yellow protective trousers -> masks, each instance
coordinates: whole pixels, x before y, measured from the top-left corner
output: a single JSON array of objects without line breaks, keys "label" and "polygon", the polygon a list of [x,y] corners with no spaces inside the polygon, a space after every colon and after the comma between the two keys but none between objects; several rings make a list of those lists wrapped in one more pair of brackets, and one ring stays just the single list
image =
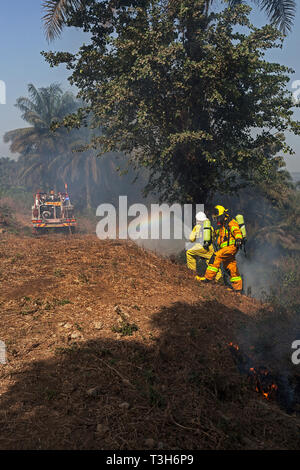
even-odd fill
[{"label": "yellow protective trousers", "polygon": [[216,279],[216,276],[220,269],[221,263],[223,263],[224,269],[229,270],[230,274],[230,279],[233,289],[238,291],[242,290],[242,278],[239,273],[236,261],[235,256],[238,250],[234,245],[230,245],[222,248],[216,252],[208,265],[205,275],[205,278],[210,281]]},{"label": "yellow protective trousers", "polygon": [[[204,249],[204,247],[199,243],[195,243],[193,247],[186,251],[186,253],[187,267],[196,273],[197,267],[197,257],[200,257],[206,260],[206,264],[209,265],[209,262],[214,254],[213,246],[211,244],[208,250]],[[217,281],[222,277],[222,273],[220,268],[216,274],[215,279]]]}]

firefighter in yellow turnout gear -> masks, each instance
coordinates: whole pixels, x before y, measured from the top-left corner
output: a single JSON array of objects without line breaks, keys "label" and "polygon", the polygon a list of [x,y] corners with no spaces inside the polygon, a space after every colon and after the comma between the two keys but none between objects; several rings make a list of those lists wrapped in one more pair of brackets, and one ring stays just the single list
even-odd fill
[{"label": "firefighter in yellow turnout gear", "polygon": [[213,218],[215,218],[217,222],[218,228],[215,232],[217,239],[217,244],[219,248],[214,254],[208,265],[205,275],[205,279],[207,282],[215,279],[222,262],[224,268],[230,272],[230,279],[233,290],[237,292],[242,292],[242,278],[239,273],[235,257],[243,242],[243,236],[238,223],[235,219],[230,219],[228,212],[223,206],[217,205],[215,208]]},{"label": "firefighter in yellow turnout gear", "polygon": [[[199,212],[196,216],[196,224],[192,231],[190,235],[190,242],[195,243],[192,248],[191,248],[186,251],[186,255],[187,267],[196,273],[197,273],[197,258],[199,257],[205,259],[207,266],[214,253],[213,245],[210,240],[209,244],[203,240],[203,228],[204,222],[208,220],[206,216],[203,212]],[[222,276],[221,270],[218,270],[215,280],[218,281]],[[197,276],[196,277],[197,281],[198,280],[202,279]]]}]

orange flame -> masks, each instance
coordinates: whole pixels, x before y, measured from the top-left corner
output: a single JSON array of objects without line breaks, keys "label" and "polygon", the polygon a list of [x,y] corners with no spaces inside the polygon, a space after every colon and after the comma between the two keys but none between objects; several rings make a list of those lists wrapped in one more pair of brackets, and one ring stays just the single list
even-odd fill
[{"label": "orange flame", "polygon": [[[278,387],[275,383],[271,384],[264,384],[264,377],[267,377],[267,383],[271,376],[269,370],[263,367],[259,368],[258,372],[253,366],[249,370],[249,379],[254,381],[253,386],[255,386],[255,391],[261,394],[266,400],[272,398],[273,392],[277,391]],[[240,346],[231,342],[228,345],[238,351]],[[254,349],[253,345],[250,349]]]}]

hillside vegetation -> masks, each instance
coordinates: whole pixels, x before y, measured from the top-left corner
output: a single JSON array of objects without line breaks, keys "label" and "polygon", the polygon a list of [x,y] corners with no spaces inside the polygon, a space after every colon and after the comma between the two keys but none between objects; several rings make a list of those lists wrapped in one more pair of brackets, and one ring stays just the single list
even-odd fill
[{"label": "hillside vegetation", "polygon": [[[48,236],[37,238],[4,234],[0,240],[1,308],[0,323],[1,339],[7,346],[7,363],[0,366],[0,445],[1,449],[271,449],[299,449],[299,394],[300,374],[288,357],[287,382],[276,382],[279,391],[266,397],[244,367],[249,359],[253,367],[259,367],[264,345],[262,322],[276,314],[271,307],[246,296],[238,296],[220,285],[203,285],[196,282],[186,267],[147,251],[130,242],[100,241],[94,236]],[[296,331],[286,330],[286,335],[282,340],[287,352]],[[277,378],[276,365],[265,356],[269,376]],[[253,344],[247,343],[252,336]],[[287,399],[292,392],[293,400]]]}]

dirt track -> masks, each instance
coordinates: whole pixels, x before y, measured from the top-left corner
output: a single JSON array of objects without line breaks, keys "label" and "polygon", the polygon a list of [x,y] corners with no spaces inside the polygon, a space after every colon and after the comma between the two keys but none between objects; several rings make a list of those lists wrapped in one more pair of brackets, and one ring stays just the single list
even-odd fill
[{"label": "dirt track", "polygon": [[7,363],[0,366],[1,385],[0,428],[0,449],[143,449],[148,448],[179,449],[295,449],[299,447],[299,417],[288,415],[273,401],[266,401],[250,388],[246,378],[239,373],[228,346],[240,329],[254,322],[261,307],[261,303],[246,297],[239,297],[218,285],[199,285],[187,269],[137,247],[134,243],[114,241],[100,241],[94,236],[50,237],[32,238],[6,235],[0,241],[0,271],[1,279],[0,306],[0,338],[7,346]]}]

